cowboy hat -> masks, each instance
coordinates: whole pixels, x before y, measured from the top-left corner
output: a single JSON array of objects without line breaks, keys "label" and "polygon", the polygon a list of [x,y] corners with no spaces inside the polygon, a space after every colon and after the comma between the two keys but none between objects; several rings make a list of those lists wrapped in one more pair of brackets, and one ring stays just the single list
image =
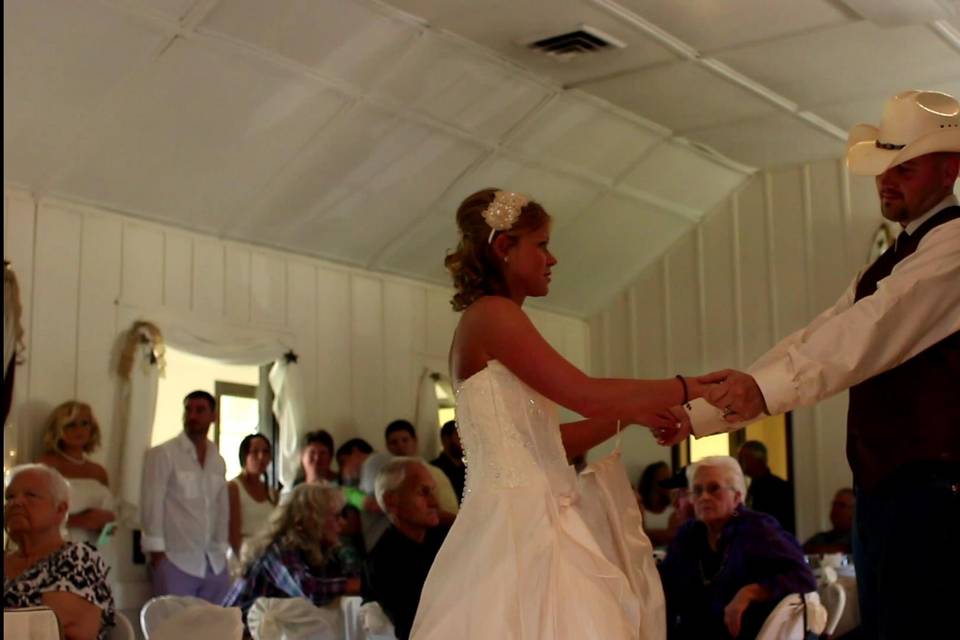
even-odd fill
[{"label": "cowboy hat", "polygon": [[859,175],[880,175],[889,168],[923,155],[938,152],[960,152],[960,104],[955,97],[940,92],[911,90],[900,93],[889,100],[886,104],[879,128],[868,124],[856,124],[849,132],[847,144],[847,165],[852,173]]}]

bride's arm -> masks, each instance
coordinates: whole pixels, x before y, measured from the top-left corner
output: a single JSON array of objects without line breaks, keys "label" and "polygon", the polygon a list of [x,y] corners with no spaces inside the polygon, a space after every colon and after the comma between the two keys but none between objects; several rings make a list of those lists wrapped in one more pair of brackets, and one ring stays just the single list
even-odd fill
[{"label": "bride's arm", "polygon": [[[592,418],[560,425],[561,437],[568,460],[583,454],[616,434],[619,420],[611,418]],[[625,426],[621,423],[621,429]]]},{"label": "bride's arm", "polygon": [[[476,301],[465,311],[458,330],[461,339],[476,340],[490,358],[498,360],[529,386],[548,398],[590,419],[621,420],[625,423],[638,423],[650,426],[663,426],[663,421],[654,417],[657,412],[682,403],[684,394],[683,384],[675,378],[660,380],[640,380],[590,377],[575,367],[547,343],[518,305],[506,298],[490,296]],[[701,396],[705,388],[694,378],[686,378],[689,400]],[[608,432],[610,426],[600,420],[580,429],[589,432]]]}]

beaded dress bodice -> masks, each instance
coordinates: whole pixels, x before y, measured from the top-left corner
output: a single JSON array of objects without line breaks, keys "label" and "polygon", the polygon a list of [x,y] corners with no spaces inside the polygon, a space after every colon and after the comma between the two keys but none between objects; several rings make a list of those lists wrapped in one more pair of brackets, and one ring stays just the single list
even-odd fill
[{"label": "beaded dress bodice", "polygon": [[575,491],[576,475],[568,463],[560,436],[556,405],[529,387],[498,361],[490,360],[486,367],[463,382],[457,391],[456,400],[457,423],[467,467],[465,499],[475,491],[506,489],[528,486],[541,488],[546,481],[553,493]]}]

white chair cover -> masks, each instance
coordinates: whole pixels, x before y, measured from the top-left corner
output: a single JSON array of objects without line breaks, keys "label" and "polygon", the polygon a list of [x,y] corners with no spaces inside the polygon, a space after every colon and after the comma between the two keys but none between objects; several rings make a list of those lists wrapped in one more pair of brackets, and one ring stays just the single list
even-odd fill
[{"label": "white chair cover", "polygon": [[12,639],[25,640],[60,640],[62,636],[59,621],[52,609],[45,607],[31,607],[27,608],[3,610],[3,637]]},{"label": "white chair cover", "polygon": [[241,611],[238,607],[221,607],[207,603],[202,606],[189,607],[160,622],[151,635],[149,640],[222,640],[242,640],[244,630]]},{"label": "white chair cover", "polygon": [[136,640],[136,635],[133,627],[129,619],[119,611],[115,611],[115,625],[109,629],[106,636],[108,640]]},{"label": "white chair cover", "polygon": [[355,596],[341,597],[341,608],[344,627],[344,640],[396,640],[394,627],[378,603],[374,602],[363,604],[361,597]]},{"label": "white chair cover", "polygon": [[[819,636],[825,630],[827,619],[827,612],[821,603],[818,594],[814,592],[803,594],[790,594],[780,601],[768,617],[757,636],[755,640],[803,640],[808,630]],[[806,618],[806,628],[804,628],[804,618]],[[806,604],[806,616],[803,612]]]},{"label": "white chair cover", "polygon": [[824,632],[831,635],[835,632],[843,614],[846,604],[846,593],[842,586],[835,581],[819,586],[818,591],[820,598],[828,613],[827,622]]},{"label": "white chair cover", "polygon": [[247,614],[247,625],[254,640],[336,640],[343,636],[341,614],[338,608],[319,607],[304,598],[271,598],[261,597],[254,602]]},{"label": "white chair cover", "polygon": [[150,640],[158,627],[163,621],[183,611],[188,608],[202,606],[211,606],[209,602],[192,596],[174,596],[165,595],[155,597],[146,602],[141,610],[140,617],[141,628],[146,639]]}]

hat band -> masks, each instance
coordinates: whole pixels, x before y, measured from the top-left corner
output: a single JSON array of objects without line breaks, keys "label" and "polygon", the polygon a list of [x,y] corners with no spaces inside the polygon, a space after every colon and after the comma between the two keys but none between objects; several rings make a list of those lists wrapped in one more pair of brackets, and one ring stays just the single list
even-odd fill
[{"label": "hat band", "polygon": [[889,150],[898,150],[902,149],[907,145],[899,145],[891,143],[883,143],[878,140],[874,142],[877,148]]}]

